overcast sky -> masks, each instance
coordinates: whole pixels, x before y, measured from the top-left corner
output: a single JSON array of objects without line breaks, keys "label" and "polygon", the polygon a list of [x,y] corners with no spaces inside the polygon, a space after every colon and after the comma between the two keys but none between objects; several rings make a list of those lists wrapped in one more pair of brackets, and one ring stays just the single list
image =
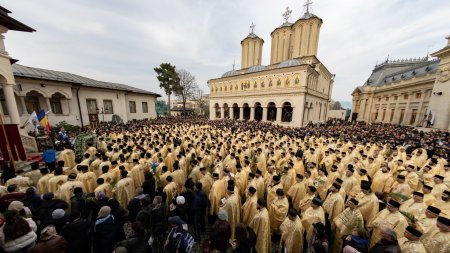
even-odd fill
[{"label": "overcast sky", "polygon": [[[290,22],[297,20],[304,12],[304,0],[87,0],[4,0],[1,4],[12,12],[11,16],[36,29],[36,33],[24,33],[11,31],[6,34],[6,47],[12,57],[20,60],[23,65],[70,72],[103,81],[119,82],[162,94],[153,68],[164,62],[169,62],[192,73],[203,90],[208,93],[206,80],[218,77],[232,68],[233,60],[240,66],[241,50],[240,41],[248,34],[251,21],[256,23],[256,34],[265,39],[262,64],[267,65],[270,60],[270,33],[283,22],[282,14],[288,5],[293,11]],[[355,87],[364,83],[376,63],[385,60],[389,54],[391,59],[417,57],[424,57],[429,52],[437,51],[445,45],[444,37],[450,34],[449,20],[450,0],[313,0],[312,12],[323,19],[317,56],[336,77],[333,92],[333,100],[351,101],[351,93]]]}]

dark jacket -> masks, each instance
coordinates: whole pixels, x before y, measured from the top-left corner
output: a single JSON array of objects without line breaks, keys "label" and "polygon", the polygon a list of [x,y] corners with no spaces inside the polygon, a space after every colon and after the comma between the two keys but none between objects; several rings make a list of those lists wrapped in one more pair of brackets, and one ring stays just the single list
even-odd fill
[{"label": "dark jacket", "polygon": [[152,178],[148,180],[145,180],[142,186],[144,193],[145,194],[149,195],[151,199],[153,199],[155,195],[155,180],[152,176]]},{"label": "dark jacket", "polygon": [[39,209],[41,205],[42,201],[41,196],[37,194],[34,195],[28,196],[26,196],[22,201],[26,207],[27,206],[30,210],[32,212],[33,216],[36,216],[37,212]]},{"label": "dark jacket", "polygon": [[128,214],[129,220],[134,221],[135,221],[136,217],[138,213],[141,209],[142,208],[141,201],[142,197],[138,196],[130,200],[128,204],[128,209],[129,213]]},{"label": "dark jacket", "polygon": [[239,244],[239,246],[231,252],[234,253],[248,253],[255,252],[254,246],[256,245],[257,237],[255,233],[252,228],[248,227],[247,226],[247,231],[248,235],[246,239],[238,242]]},{"label": "dark jacket", "polygon": [[68,243],[62,236],[56,235],[50,238],[41,238],[37,244],[32,248],[27,252],[29,253],[66,253],[67,247],[68,249]]},{"label": "dark jacket", "polygon": [[190,210],[191,214],[196,215],[200,215],[202,216],[206,214],[207,202],[206,194],[202,191],[201,190],[197,190],[194,195],[193,201]]},{"label": "dark jacket", "polygon": [[[114,246],[116,242],[115,239],[115,234],[114,232],[116,228],[114,216],[110,215],[107,219],[99,218],[98,217],[93,226],[93,253],[110,253],[114,250]],[[101,219],[104,220],[100,222]]]},{"label": "dark jacket", "polygon": [[62,230],[61,235],[65,238],[68,243],[69,247],[68,248],[67,253],[82,253],[90,251],[90,234],[89,236],[90,228],[90,221],[80,218],[69,223],[65,225]]},{"label": "dark jacket", "polygon": [[369,253],[401,253],[401,249],[397,242],[393,242],[382,239],[376,243],[369,251]]},{"label": "dark jacket", "polygon": [[36,219],[40,221],[40,228],[44,228],[50,224],[52,223],[52,212],[57,209],[61,209],[66,210],[69,206],[65,201],[58,199],[54,199],[50,200],[43,200],[41,206],[37,212],[37,216]]},{"label": "dark jacket", "polygon": [[81,213],[81,217],[84,218],[89,218],[92,208],[93,203],[87,201],[88,196],[86,194],[82,193],[83,194],[78,194],[73,196],[71,199],[71,208],[72,212],[77,211]]},{"label": "dark jacket", "polygon": [[165,211],[165,205],[161,204],[158,208],[154,208],[151,212],[150,221],[150,225],[152,229],[150,231],[150,235],[164,234],[167,229],[167,221]]},{"label": "dark jacket", "polygon": [[145,253],[149,252],[149,247],[148,243],[149,237],[147,233],[143,233],[145,234],[135,234],[129,237],[126,241],[125,246],[127,250],[127,253]]},{"label": "dark jacket", "polygon": [[222,252],[226,252],[227,248],[228,248],[229,240],[231,236],[231,229],[230,224],[226,221],[218,220],[212,225],[210,235],[211,245],[212,249],[217,249],[221,251]]},{"label": "dark jacket", "polygon": [[360,252],[363,253],[367,253],[368,251],[369,244],[369,240],[356,236],[351,236],[351,240],[349,241],[344,238],[348,237],[347,236],[343,237],[343,247],[347,246],[348,245],[354,248]]}]

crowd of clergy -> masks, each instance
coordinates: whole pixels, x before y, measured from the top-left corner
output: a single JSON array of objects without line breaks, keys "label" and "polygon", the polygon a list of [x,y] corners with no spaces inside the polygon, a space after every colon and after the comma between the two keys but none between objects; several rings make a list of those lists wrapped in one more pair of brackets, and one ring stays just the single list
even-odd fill
[{"label": "crowd of clergy", "polygon": [[[201,118],[167,117],[149,121],[137,121],[116,125],[105,124],[86,130],[97,133],[97,142],[89,143],[81,159],[76,159],[73,150],[68,146],[58,154],[55,166],[34,164],[32,171],[17,170],[14,177],[7,180],[0,187],[0,211],[2,215],[0,234],[0,246],[4,252],[67,252],[71,253],[86,252],[102,253],[121,252],[183,252],[180,241],[175,235],[178,230],[188,230],[198,244],[204,245],[204,252],[247,252],[268,253],[274,250],[281,253],[319,252],[350,253],[357,252],[450,253],[450,133],[442,131],[421,132],[410,127],[378,123],[333,121],[297,128],[287,128],[263,122],[224,120],[211,121]],[[126,238],[123,224],[132,223],[132,235]]]}]

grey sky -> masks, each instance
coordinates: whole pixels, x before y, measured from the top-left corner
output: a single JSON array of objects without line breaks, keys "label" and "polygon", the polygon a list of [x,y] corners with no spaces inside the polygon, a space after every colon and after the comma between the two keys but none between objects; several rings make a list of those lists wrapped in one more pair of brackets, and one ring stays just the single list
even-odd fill
[{"label": "grey sky", "polygon": [[[31,34],[11,31],[6,34],[6,47],[12,57],[20,60],[19,64],[69,72],[104,81],[110,81],[123,83],[163,94],[159,87],[153,68],[164,62],[169,62],[189,71],[195,76],[200,87],[208,94],[206,80],[219,76],[232,68],[233,60],[240,66],[241,47],[239,42],[248,34],[251,21],[256,23],[255,32],[265,40],[262,64],[270,64],[270,33],[283,22],[282,15],[287,5],[293,10],[291,22],[299,18],[304,11],[304,0],[111,0],[7,0],[0,3],[12,12],[12,16],[37,30]],[[333,96],[334,100],[351,100],[350,94],[357,85],[361,85],[368,77],[375,63],[385,60],[389,53],[390,59],[418,57],[424,57],[428,50],[433,53],[445,45],[444,37],[450,33],[449,27],[450,1],[433,0],[315,0],[311,10],[323,20],[317,57],[336,75]]]}]

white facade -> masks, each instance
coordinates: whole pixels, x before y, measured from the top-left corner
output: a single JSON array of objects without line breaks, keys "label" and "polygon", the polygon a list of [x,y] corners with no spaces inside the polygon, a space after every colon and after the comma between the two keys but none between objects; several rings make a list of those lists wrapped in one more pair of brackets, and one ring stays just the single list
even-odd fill
[{"label": "white facade", "polygon": [[[132,87],[121,85],[128,90],[112,89],[106,89],[102,87],[87,87],[82,84],[78,84],[67,81],[59,81],[33,78],[24,76],[22,68],[33,69],[28,67],[20,66],[20,72],[15,72],[15,78],[14,95],[16,103],[16,108],[19,114],[21,126],[28,119],[33,110],[37,112],[40,110],[51,111],[48,116],[50,124],[56,124],[62,121],[75,125],[89,125],[98,119],[99,122],[104,121],[111,121],[113,115],[117,115],[121,117],[124,122],[136,119],[156,118],[156,99],[159,95],[154,93],[143,91],[138,89],[134,92]],[[11,122],[10,113],[11,108],[2,108],[8,107],[5,98],[0,88],[0,98],[2,101],[0,108],[5,117],[6,122]],[[129,105],[134,102],[134,107]],[[13,71],[17,68],[13,65]],[[89,111],[88,102],[91,106]]]}]

